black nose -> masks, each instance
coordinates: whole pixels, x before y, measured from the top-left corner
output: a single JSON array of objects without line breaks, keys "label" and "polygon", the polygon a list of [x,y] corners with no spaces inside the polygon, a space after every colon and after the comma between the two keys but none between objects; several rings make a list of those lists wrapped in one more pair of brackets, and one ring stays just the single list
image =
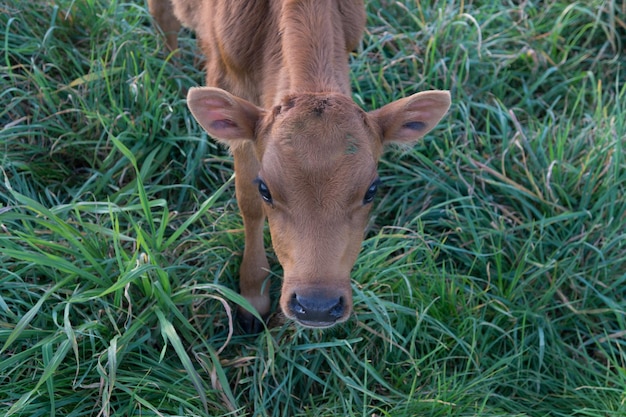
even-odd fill
[{"label": "black nose", "polygon": [[289,307],[291,315],[301,324],[307,327],[328,327],[333,325],[344,316],[345,309],[343,297],[330,297],[315,293],[311,294],[298,294],[294,293],[289,302]]}]

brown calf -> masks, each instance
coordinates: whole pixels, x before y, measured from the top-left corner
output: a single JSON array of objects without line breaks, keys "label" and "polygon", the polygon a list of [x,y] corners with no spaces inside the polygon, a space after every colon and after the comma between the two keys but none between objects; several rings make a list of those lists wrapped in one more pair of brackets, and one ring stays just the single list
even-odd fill
[{"label": "brown calf", "polygon": [[[386,143],[414,143],[434,127],[449,109],[450,97],[448,91],[426,91],[397,101],[369,113],[364,112],[350,98],[348,53],[357,47],[365,22],[364,6],[360,0],[170,0],[150,0],[150,9],[158,23],[168,33],[168,46],[175,49],[179,20],[195,31],[206,56],[207,87],[190,89],[187,104],[197,120],[210,135],[229,146],[234,156],[237,200],[242,214],[245,231],[245,247],[240,272],[240,291],[262,316],[269,314],[270,302],[266,278],[269,268],[263,241],[264,220],[267,216],[274,249],[285,273],[279,305],[286,316],[308,327],[327,327],[348,319],[352,306],[350,273],[358,255],[372,201],[378,185],[377,162]],[[240,318],[247,332],[259,331],[260,325],[249,312],[241,311]]]}]

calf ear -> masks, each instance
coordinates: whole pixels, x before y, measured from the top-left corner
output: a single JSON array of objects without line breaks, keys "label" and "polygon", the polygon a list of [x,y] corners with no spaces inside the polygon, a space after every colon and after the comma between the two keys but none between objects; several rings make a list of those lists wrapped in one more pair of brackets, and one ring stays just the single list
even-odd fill
[{"label": "calf ear", "polygon": [[417,93],[409,97],[398,100],[370,113],[371,117],[377,122],[382,130],[382,143],[398,143],[409,144],[415,142],[436,126],[449,109],[451,101],[449,91],[434,90]]},{"label": "calf ear", "polygon": [[197,87],[189,90],[187,100],[188,107],[195,118],[205,130],[214,138],[228,144],[235,140],[253,140],[255,136],[255,129],[257,122],[263,113],[263,110],[247,101],[218,88],[206,87]]}]

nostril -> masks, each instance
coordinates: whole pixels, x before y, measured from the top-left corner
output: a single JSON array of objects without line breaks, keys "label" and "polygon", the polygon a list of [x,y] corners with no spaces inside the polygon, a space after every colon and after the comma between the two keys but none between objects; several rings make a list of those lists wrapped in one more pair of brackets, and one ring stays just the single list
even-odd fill
[{"label": "nostril", "polygon": [[300,303],[296,294],[294,294],[292,299],[291,308],[292,306],[292,311],[297,315],[302,315],[306,314],[306,311],[303,305]]},{"label": "nostril", "polygon": [[343,297],[339,297],[339,299],[336,305],[331,308],[329,312],[329,315],[333,317],[337,320],[339,319],[343,316],[344,312],[344,305]]},{"label": "nostril", "polygon": [[329,297],[322,294],[316,293],[306,295],[295,293],[291,296],[289,303],[289,309],[294,318],[304,325],[312,327],[326,327],[332,325],[343,317],[345,312],[345,304],[344,297]]}]

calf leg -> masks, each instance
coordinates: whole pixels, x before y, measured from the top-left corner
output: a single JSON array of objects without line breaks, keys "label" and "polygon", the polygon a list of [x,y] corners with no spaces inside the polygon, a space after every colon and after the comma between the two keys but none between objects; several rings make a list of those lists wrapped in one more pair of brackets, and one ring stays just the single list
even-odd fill
[{"label": "calf leg", "polygon": [[165,35],[166,37],[166,46],[170,51],[174,51],[178,46],[177,36],[181,26],[181,24],[174,14],[173,9],[172,0],[148,0],[149,11]]},{"label": "calf leg", "polygon": [[[261,199],[257,190],[257,186],[254,182],[259,172],[259,164],[254,154],[253,146],[249,143],[234,146],[232,150],[234,157],[236,175],[235,179],[237,200],[242,215],[245,233],[245,243],[243,259],[240,268],[240,292],[255,308],[262,317],[268,316],[270,310],[269,283],[265,283],[269,268],[264,246],[263,236],[265,217]],[[257,333],[262,330],[262,324],[247,311],[239,309],[239,320],[244,330],[249,333]]]}]

